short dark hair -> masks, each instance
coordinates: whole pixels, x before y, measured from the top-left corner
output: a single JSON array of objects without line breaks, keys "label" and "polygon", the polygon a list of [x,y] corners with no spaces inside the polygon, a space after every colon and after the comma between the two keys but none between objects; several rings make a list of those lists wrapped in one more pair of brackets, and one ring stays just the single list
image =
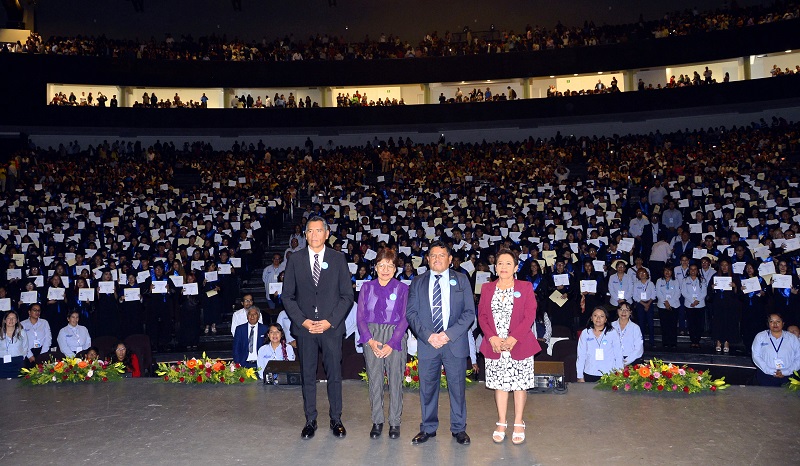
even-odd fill
[{"label": "short dark hair", "polygon": [[380,249],[377,253],[375,260],[375,265],[385,259],[390,261],[396,265],[397,261],[397,253],[392,249],[388,247],[385,247]]},{"label": "short dark hair", "polygon": [[321,216],[317,215],[316,215],[309,218],[306,224],[306,233],[308,230],[308,225],[313,222],[322,222],[324,226],[325,231],[329,231],[329,226],[325,218]]},{"label": "short dark hair", "polygon": [[510,249],[506,248],[502,248],[497,252],[496,257],[496,259],[500,257],[502,255],[510,255],[515,266],[519,265],[519,260],[517,256]]},{"label": "short dark hair", "polygon": [[452,252],[448,244],[440,240],[435,240],[429,244],[428,253],[430,255],[430,251],[434,248],[441,248],[445,249],[448,255],[448,256],[452,256]]}]

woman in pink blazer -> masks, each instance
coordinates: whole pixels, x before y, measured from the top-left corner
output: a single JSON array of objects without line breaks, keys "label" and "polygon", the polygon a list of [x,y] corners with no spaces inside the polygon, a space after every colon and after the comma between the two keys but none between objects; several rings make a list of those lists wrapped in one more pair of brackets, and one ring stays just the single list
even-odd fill
[{"label": "woman in pink blazer", "polygon": [[486,359],[486,388],[494,389],[499,419],[497,423],[498,429],[493,432],[493,442],[500,443],[504,440],[507,423],[506,418],[509,392],[514,392],[515,415],[512,443],[519,445],[525,441],[525,424],[522,418],[528,389],[534,387],[534,364],[533,357],[541,348],[532,331],[536,315],[537,304],[534,290],[529,282],[514,279],[518,264],[517,256],[507,249],[502,249],[497,253],[495,266],[498,280],[483,285],[478,310],[478,320],[484,335],[480,350]]}]

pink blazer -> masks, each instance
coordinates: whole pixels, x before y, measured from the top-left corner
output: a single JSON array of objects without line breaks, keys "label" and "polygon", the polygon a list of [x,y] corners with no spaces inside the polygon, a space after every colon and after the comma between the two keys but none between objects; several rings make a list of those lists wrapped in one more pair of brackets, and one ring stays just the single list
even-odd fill
[{"label": "pink blazer", "polygon": [[[540,346],[532,331],[532,327],[536,317],[537,303],[535,293],[530,282],[514,279],[514,301],[511,319],[509,327],[509,336],[513,336],[517,341],[511,352],[512,359],[519,360],[527,358],[541,351]],[[491,302],[497,286],[497,281],[482,284],[482,290],[478,308],[478,321],[484,335],[480,348],[481,353],[488,359],[499,359],[500,354],[493,351],[489,341],[490,337],[497,336],[497,332],[492,313]]]}]

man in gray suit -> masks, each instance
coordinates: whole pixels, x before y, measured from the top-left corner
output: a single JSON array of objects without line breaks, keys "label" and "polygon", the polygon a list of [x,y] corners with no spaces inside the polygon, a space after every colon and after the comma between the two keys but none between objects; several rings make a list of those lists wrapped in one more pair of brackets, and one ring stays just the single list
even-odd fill
[{"label": "man in gray suit", "polygon": [[345,327],[345,319],[354,301],[352,285],[346,260],[343,253],[324,247],[330,233],[327,223],[323,217],[315,216],[307,221],[306,232],[307,247],[291,255],[286,266],[282,298],[287,313],[292,322],[291,332],[296,338],[302,374],[302,388],[306,424],[301,433],[302,438],[311,439],[317,429],[316,388],[316,377],[319,351],[322,351],[323,365],[327,379],[327,391],[330,407],[330,427],[334,435],[340,438],[345,437],[346,431],[341,421],[342,407],[341,365],[342,359],[342,343]]},{"label": "man in gray suit", "polygon": [[441,367],[445,368],[450,400],[451,420],[451,432],[459,444],[467,445],[471,442],[466,430],[465,374],[469,348],[467,335],[476,316],[472,287],[466,276],[449,268],[452,260],[451,252],[446,244],[440,241],[434,241],[428,251],[429,271],[414,278],[410,287],[406,315],[410,327],[418,338],[418,365],[422,419],[420,431],[412,440],[412,445],[420,444],[435,436],[438,425],[438,404]]}]

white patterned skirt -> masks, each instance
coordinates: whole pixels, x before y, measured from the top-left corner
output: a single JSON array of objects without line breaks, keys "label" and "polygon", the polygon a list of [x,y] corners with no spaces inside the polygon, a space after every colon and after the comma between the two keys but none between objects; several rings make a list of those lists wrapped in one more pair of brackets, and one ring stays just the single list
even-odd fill
[{"label": "white patterned skirt", "polygon": [[534,376],[534,357],[531,356],[522,360],[513,360],[508,352],[504,352],[499,359],[485,359],[485,383],[487,388],[492,389],[506,391],[512,391],[527,390],[533,388],[535,383]]}]

